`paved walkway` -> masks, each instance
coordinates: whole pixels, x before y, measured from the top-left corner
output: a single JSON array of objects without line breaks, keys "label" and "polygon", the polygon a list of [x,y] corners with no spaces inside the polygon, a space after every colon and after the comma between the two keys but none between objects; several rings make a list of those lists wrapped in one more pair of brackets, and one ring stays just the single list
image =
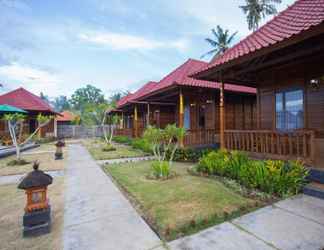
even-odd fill
[{"label": "paved walkway", "polygon": [[310,196],[301,195],[296,197],[279,202],[272,206],[268,206],[229,222],[218,225],[194,235],[173,241],[169,245],[172,250],[238,250],[279,250],[320,250],[324,249],[324,201]]},{"label": "paved walkway", "polygon": [[162,244],[157,236],[137,213],[128,201],[119,190],[95,162],[84,147],[80,145],[69,145],[69,151],[68,162],[65,177],[66,188],[65,197],[64,228],[63,236],[64,249],[92,250],[160,250]]}]

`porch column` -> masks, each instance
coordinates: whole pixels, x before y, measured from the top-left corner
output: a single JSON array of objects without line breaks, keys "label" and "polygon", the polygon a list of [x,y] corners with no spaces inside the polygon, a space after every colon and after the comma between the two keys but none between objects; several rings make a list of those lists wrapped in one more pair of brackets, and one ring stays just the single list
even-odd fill
[{"label": "porch column", "polygon": [[135,138],[138,137],[138,114],[137,105],[135,105],[134,108],[134,125],[133,123],[134,127],[133,125],[134,129],[134,136]]},{"label": "porch column", "polygon": [[[180,88],[179,97],[179,128],[183,128],[184,126],[184,100],[182,91]],[[180,147],[184,147],[184,143],[183,138],[180,142]]]},{"label": "porch column", "polygon": [[219,105],[220,109],[220,148],[223,149],[225,148],[225,122],[224,101],[224,83],[225,82],[221,81],[220,90],[220,101]]},{"label": "porch column", "polygon": [[150,125],[150,105],[148,102],[147,107],[147,122],[146,126],[149,127]]},{"label": "porch column", "polygon": [[54,136],[56,139],[58,134],[57,133],[57,119],[56,118],[52,118],[54,119]]},{"label": "porch column", "polygon": [[[37,133],[39,139],[43,138],[42,137],[42,128],[40,127]],[[41,123],[37,122],[37,126],[40,126],[40,124]]]},{"label": "porch column", "polygon": [[120,129],[124,129],[124,114],[122,111],[121,116],[120,125]]}]

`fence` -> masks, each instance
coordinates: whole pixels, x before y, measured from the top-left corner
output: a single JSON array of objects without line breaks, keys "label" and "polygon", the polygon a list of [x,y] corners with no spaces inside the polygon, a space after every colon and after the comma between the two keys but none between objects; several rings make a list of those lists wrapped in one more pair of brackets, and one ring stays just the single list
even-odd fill
[{"label": "fence", "polygon": [[[58,125],[57,128],[57,136],[60,138],[87,138],[100,137],[104,136],[103,130],[102,126],[93,126],[89,127],[76,125]],[[110,128],[110,127],[111,126],[107,125],[103,127],[108,132]]]}]

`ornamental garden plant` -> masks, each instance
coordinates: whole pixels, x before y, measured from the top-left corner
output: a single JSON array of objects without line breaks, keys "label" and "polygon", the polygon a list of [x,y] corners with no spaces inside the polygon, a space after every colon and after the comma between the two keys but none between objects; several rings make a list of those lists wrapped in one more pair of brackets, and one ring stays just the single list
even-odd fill
[{"label": "ornamental garden plant", "polygon": [[21,158],[21,148],[32,140],[35,135],[40,131],[42,127],[46,126],[53,118],[52,116],[47,116],[40,114],[37,117],[38,126],[34,132],[26,138],[23,137],[23,124],[27,117],[23,114],[16,113],[12,114],[5,114],[3,118],[3,119],[7,122],[10,135],[12,142],[15,147],[16,151],[16,160],[14,160],[10,162],[8,162],[8,165],[23,165],[28,164],[28,162]]},{"label": "ornamental garden plant", "polygon": [[290,161],[268,160],[260,161],[262,160],[252,160],[244,152],[234,151],[230,152],[225,150],[219,150],[208,154],[200,159],[199,164],[195,167],[195,171],[206,176],[212,175],[230,178],[235,180],[247,188],[252,189],[257,189],[269,194],[281,197],[285,197],[299,193],[306,183],[306,178],[308,174],[308,170],[306,169],[301,161]]},{"label": "ornamental garden plant", "polygon": [[165,129],[161,129],[157,128],[151,126],[146,129],[143,136],[146,141],[151,145],[151,149],[156,159],[151,165],[152,169],[152,175],[157,179],[167,179],[171,177],[171,167],[175,153],[179,146],[179,142],[183,139],[185,135],[185,131],[183,128],[179,128],[174,124],[172,125],[168,125]]}]

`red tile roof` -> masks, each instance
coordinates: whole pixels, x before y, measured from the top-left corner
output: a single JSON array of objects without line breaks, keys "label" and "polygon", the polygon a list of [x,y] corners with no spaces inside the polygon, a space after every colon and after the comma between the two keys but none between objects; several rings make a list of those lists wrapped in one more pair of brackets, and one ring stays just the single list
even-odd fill
[{"label": "red tile roof", "polygon": [[157,86],[157,82],[155,82],[151,81],[147,83],[139,89],[134,93],[129,101],[136,100],[142,97],[143,96],[147,95],[147,94],[152,92],[155,88]]},{"label": "red tile roof", "polygon": [[29,111],[47,112],[52,113],[54,114],[55,112],[48,103],[43,100],[38,96],[35,95],[28,91],[23,88],[19,88],[17,89],[7,93],[0,96],[0,104],[6,104]]},{"label": "red tile roof", "polygon": [[118,108],[125,105],[128,101],[129,99],[130,101],[130,99],[133,94],[131,93],[128,94],[128,95],[121,98],[117,103],[117,108]]},{"label": "red tile roof", "polygon": [[[123,98],[117,103],[117,107],[120,108],[128,103],[132,101],[139,100],[150,94],[173,86],[189,86],[206,88],[219,89],[220,87],[220,83],[213,82],[202,80],[197,80],[188,76],[189,75],[207,65],[208,63],[194,59],[190,59],[170,73],[157,83],[152,81],[147,83],[133,94],[129,94],[129,95]],[[245,93],[249,93],[256,94],[256,89],[254,88],[236,85],[229,84],[225,84],[225,90],[229,91]]]},{"label": "red tile roof", "polygon": [[123,106],[132,101],[134,101],[146,95],[152,91],[152,90],[157,84],[156,82],[150,81],[143,86],[134,93],[132,94],[130,94],[122,98],[117,104],[117,108],[119,108]]},{"label": "red tile roof", "polygon": [[223,55],[212,60],[207,66],[196,72],[193,74],[196,74],[214,67],[228,62],[261,49],[274,45],[300,34],[305,31],[308,30],[314,26],[321,24],[324,20],[324,0],[297,0],[294,4],[289,7],[260,28],[231,48],[226,51]]},{"label": "red tile roof", "polygon": [[62,116],[58,116],[57,115],[56,120],[60,122],[64,122],[73,121],[75,119],[75,115],[72,112],[68,111],[64,111],[59,114]]},{"label": "red tile roof", "polygon": [[[189,59],[183,64],[177,68],[161,80],[151,92],[155,92],[159,90],[173,86],[179,85],[186,86],[201,87],[206,88],[219,89],[221,84],[214,82],[202,80],[198,80],[188,76],[209,64],[205,62],[193,59]],[[230,91],[246,93],[256,93],[256,89],[254,88],[235,85],[229,84],[225,84],[225,90]]]}]

